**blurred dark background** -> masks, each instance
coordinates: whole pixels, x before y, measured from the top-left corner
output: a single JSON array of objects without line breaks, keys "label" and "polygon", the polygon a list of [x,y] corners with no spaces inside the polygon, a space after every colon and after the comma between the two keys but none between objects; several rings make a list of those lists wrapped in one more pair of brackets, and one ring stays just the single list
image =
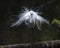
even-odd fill
[{"label": "blurred dark background", "polygon": [[11,21],[12,20],[17,19],[16,16],[17,16],[19,12],[21,12],[23,6],[24,8],[24,6],[30,9],[33,9],[35,11],[42,12],[44,13],[40,15],[42,16],[50,21],[50,23],[54,20],[52,19],[56,19],[60,20],[60,1],[58,0],[0,0],[0,45],[11,44],[21,43],[34,42],[38,42],[46,40],[59,40],[60,39],[59,35],[60,37],[60,26],[59,28],[58,24],[53,24],[48,27],[44,28],[46,27],[44,25],[41,31],[40,31],[36,28],[29,28],[23,24],[21,26],[12,28],[10,27],[11,23],[10,25]]}]

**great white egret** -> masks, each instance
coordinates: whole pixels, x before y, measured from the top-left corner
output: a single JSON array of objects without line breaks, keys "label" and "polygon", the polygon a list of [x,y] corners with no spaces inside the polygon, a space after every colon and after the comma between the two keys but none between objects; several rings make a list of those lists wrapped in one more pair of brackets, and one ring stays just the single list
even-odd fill
[{"label": "great white egret", "polygon": [[37,14],[39,13],[32,10],[24,9],[26,10],[22,13],[17,16],[20,16],[18,20],[19,21],[17,21],[11,25],[11,27],[18,26],[22,24],[24,21],[25,25],[27,25],[29,27],[35,27],[36,26],[40,31],[41,27],[41,24],[45,22],[45,23],[49,24],[49,22],[44,18]]}]

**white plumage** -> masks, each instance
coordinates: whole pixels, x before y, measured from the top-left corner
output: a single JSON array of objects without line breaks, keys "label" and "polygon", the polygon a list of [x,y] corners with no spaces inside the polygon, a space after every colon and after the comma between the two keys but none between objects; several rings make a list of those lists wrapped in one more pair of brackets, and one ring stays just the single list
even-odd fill
[{"label": "white plumage", "polygon": [[20,25],[24,22],[25,24],[26,25],[30,27],[35,27],[36,25],[38,29],[41,29],[41,23],[45,23],[44,22],[48,24],[50,23],[45,19],[39,15],[37,14],[39,13],[32,10],[28,11],[30,10],[25,9],[25,11],[18,16],[20,16],[17,22],[14,23],[10,26],[12,27]]}]

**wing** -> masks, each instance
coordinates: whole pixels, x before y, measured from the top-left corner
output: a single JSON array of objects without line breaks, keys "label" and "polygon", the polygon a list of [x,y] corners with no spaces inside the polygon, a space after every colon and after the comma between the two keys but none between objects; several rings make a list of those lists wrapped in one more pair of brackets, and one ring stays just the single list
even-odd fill
[{"label": "wing", "polygon": [[25,12],[18,15],[19,16],[20,16],[18,21],[12,24],[11,27],[16,26],[18,26],[26,20],[27,20],[28,16],[29,18],[30,13],[29,12]]},{"label": "wing", "polygon": [[19,17],[21,18],[16,22],[11,25],[11,27],[18,26],[24,22],[26,17],[25,16],[21,16],[23,17]]},{"label": "wing", "polygon": [[48,24],[50,23],[44,18],[38,15],[36,15],[35,22],[38,29],[41,30],[41,24],[45,22]]},{"label": "wing", "polygon": [[42,23],[44,23],[44,22],[48,24],[49,24],[49,21],[48,21],[44,18],[38,15],[36,18],[38,20]]}]

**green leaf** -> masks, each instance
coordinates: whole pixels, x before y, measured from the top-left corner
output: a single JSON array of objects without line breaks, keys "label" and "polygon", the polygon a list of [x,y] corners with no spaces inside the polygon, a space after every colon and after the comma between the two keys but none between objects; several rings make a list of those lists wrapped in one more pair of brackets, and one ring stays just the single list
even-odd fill
[{"label": "green leaf", "polygon": [[56,24],[60,24],[60,20],[56,19],[55,18],[52,22],[52,24],[55,23]]}]

